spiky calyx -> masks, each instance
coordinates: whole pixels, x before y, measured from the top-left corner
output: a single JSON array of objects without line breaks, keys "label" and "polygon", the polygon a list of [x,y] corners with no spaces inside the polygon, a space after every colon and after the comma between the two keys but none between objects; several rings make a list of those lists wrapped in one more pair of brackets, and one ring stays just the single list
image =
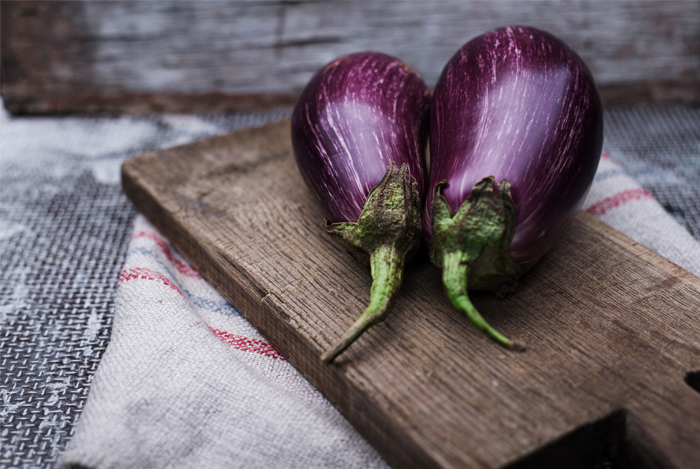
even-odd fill
[{"label": "spiky calyx", "polygon": [[402,282],[405,263],[414,256],[422,240],[421,203],[416,181],[409,173],[405,164],[399,169],[393,161],[388,164],[387,171],[383,179],[370,193],[358,221],[354,222],[326,224],[326,231],[349,250],[360,263],[371,266],[372,281],[369,306],[339,340],[320,357],[323,362],[328,363],[343,351],[368,328],[384,319],[396,300]]},{"label": "spiky calyx", "polygon": [[436,185],[431,215],[432,221],[433,245],[430,253],[432,262],[442,270],[443,284],[447,295],[454,307],[465,314],[474,325],[498,343],[509,348],[522,348],[500,334],[486,322],[469,300],[468,290],[496,290],[513,289],[522,270],[508,253],[515,229],[515,205],[510,194],[510,183],[504,179],[499,182],[497,192],[494,192],[495,179],[487,176],[473,187],[470,195],[453,216],[445,199],[440,192],[444,181]]}]

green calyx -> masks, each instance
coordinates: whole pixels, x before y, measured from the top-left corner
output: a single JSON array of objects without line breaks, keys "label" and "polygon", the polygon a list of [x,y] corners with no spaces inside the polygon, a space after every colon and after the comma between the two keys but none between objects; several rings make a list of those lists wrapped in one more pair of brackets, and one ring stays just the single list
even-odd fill
[{"label": "green calyx", "polygon": [[362,264],[370,266],[373,280],[370,293],[370,302],[367,308],[357,320],[336,343],[323,353],[321,360],[328,364],[366,330],[384,319],[394,303],[402,283],[404,266],[407,261],[411,259],[418,249],[422,238],[421,205],[416,181],[409,173],[405,164],[399,169],[393,161],[388,164],[387,171],[383,179],[370,193],[360,216],[357,222],[326,224],[326,231],[349,250]]},{"label": "green calyx", "polygon": [[515,205],[510,194],[510,183],[504,179],[499,182],[497,192],[494,192],[495,178],[488,177],[475,184],[470,195],[453,216],[445,199],[440,192],[444,181],[436,186],[432,208],[432,223],[433,245],[430,253],[432,262],[442,270],[443,284],[447,295],[454,307],[465,314],[476,327],[498,343],[509,348],[523,348],[499,333],[486,322],[469,300],[468,290],[495,290],[500,294],[514,287],[521,272],[519,265],[510,257],[509,250],[515,229]]}]

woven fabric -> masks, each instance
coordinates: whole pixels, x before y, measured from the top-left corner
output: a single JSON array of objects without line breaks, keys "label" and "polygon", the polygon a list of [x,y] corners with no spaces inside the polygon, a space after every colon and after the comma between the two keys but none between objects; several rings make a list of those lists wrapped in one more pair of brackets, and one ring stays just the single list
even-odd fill
[{"label": "woven fabric", "polygon": [[121,191],[119,171],[123,160],[144,152],[172,146],[281,118],[289,114],[289,110],[240,113],[228,116],[197,116],[14,118],[5,114],[0,100],[0,468],[53,468],[68,439],[87,399],[92,378],[110,339],[117,281],[132,232],[136,212]]},{"label": "woven fabric", "polygon": [[[75,435],[61,461],[66,467],[75,462],[91,467],[129,467],[144,464],[155,467],[359,467],[382,466],[382,460],[331,407],[215,290],[207,284],[143,218],[139,218],[120,280],[112,340],[97,373],[91,394]],[[605,154],[583,209],[689,269],[700,274],[700,245],[654,199]]]},{"label": "woven fabric", "polygon": [[143,218],[139,217],[130,245],[125,266],[120,275],[111,342],[103,358],[76,432],[61,460],[59,467],[80,464],[90,467],[200,467],[213,468],[236,467],[287,467],[291,468],[332,467],[384,467],[383,461],[334,408],[205,281],[174,250]]},{"label": "woven fabric", "polygon": [[700,243],[663,208],[650,192],[629,176],[604,152],[592,186],[583,208],[588,212],[625,234],[637,242],[649,248],[688,270],[696,275],[700,275]]},{"label": "woven fabric", "polygon": [[668,212],[692,233],[696,239],[700,239],[700,186],[696,183],[700,178],[700,108],[653,108],[651,109],[616,109],[605,114],[606,137],[605,145],[618,164],[624,168],[626,173],[650,192]]},{"label": "woven fabric", "polygon": [[[114,304],[119,275],[133,258],[133,248],[151,249],[169,268],[184,294],[189,277],[182,279],[175,263],[146,237],[130,238],[145,228],[133,229],[136,213],[119,190],[119,167],[124,158],[283,117],[290,111],[240,114],[222,117],[179,116],[100,118],[11,118],[4,116],[0,105],[0,468],[54,467],[68,440],[73,441],[65,454],[81,454],[87,464],[86,448],[107,438],[104,427],[90,425],[89,413],[82,413],[89,392],[91,402],[97,398],[99,389],[124,389],[119,382],[108,385],[92,379],[109,342],[109,349],[99,373],[110,363],[106,358],[123,356],[114,348],[126,342],[111,325],[124,324],[123,289],[140,282],[161,288],[156,280],[133,279],[119,283],[119,304]],[[643,190],[654,195],[676,220],[698,237],[700,233],[700,197],[693,183],[700,174],[700,110],[678,108],[670,109],[606,109],[605,146],[612,158],[603,160],[585,208],[642,243],[698,274],[696,246]],[[207,340],[248,367],[246,360],[256,359],[264,370],[255,369],[255,380],[287,390],[263,371],[275,372],[275,352],[254,334],[222,324],[205,329]],[[190,430],[179,445],[196,444],[210,434],[206,430]],[[318,401],[305,394],[301,386],[292,394],[299,405],[319,406]],[[199,308],[195,331],[214,320]],[[170,404],[173,410],[182,410],[177,393],[173,391]],[[248,441],[233,440],[226,443],[244,452]],[[163,463],[143,460],[131,465],[157,467]],[[124,398],[118,396],[113,408],[120,408]],[[276,447],[278,441],[268,437],[267,446]],[[252,466],[267,464],[270,460],[257,460]],[[136,424],[134,433],[147,431]],[[183,260],[171,249],[171,258]],[[135,350],[129,355],[136,359],[141,355]],[[162,264],[151,269],[161,273]],[[328,417],[323,425],[335,424]],[[144,443],[161,444],[145,438]]]}]

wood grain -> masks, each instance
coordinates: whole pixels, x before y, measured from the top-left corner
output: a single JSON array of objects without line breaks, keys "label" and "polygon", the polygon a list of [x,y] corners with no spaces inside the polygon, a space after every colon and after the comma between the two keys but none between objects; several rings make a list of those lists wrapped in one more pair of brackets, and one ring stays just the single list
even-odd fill
[{"label": "wood grain", "polygon": [[364,50],[376,50],[397,56],[418,72],[432,87],[448,59],[468,40],[492,28],[510,24],[535,26],[555,33],[579,53],[591,69],[601,91],[605,105],[676,103],[700,103],[700,2],[689,0],[650,1],[618,0],[612,2],[533,0],[439,0],[428,2],[408,0],[386,2],[337,0],[317,1],[274,0],[262,2],[213,0],[204,2],[175,0],[140,2],[122,0],[105,2],[83,1],[1,1],[2,93],[6,108],[13,113],[120,112],[173,112],[222,111],[289,105],[316,70],[341,55]]},{"label": "wood grain", "polygon": [[695,468],[700,460],[700,394],[683,381],[688,372],[700,370],[700,280],[590,216],[580,214],[561,240],[522,280],[516,292],[502,301],[489,294],[472,294],[475,305],[499,331],[528,345],[526,353],[507,352],[476,331],[443,297],[438,270],[429,263],[424,252],[409,265],[400,298],[388,319],[368,332],[330,366],[321,365],[319,356],[353,321],[366,305],[371,280],[369,272],[324,233],[320,205],[303,183],[291,153],[288,120],[134,158],[123,165],[123,189],[136,206],[249,321],[324,394],[394,467],[590,467],[606,456],[624,467],[664,467]]}]

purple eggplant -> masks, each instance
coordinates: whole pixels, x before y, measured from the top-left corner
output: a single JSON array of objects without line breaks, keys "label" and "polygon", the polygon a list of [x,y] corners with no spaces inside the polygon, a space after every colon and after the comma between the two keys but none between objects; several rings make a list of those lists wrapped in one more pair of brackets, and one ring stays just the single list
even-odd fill
[{"label": "purple eggplant", "polygon": [[404,265],[417,251],[422,239],[422,208],[426,187],[424,154],[427,136],[429,90],[421,78],[405,64],[390,56],[374,52],[364,52],[339,58],[321,69],[306,86],[295,107],[292,119],[292,140],[295,157],[304,179],[323,205],[327,216],[326,231],[349,250],[359,262],[370,267],[372,278],[369,306],[351,327],[321,358],[327,364],[345,349],[364,331],[384,318],[394,303],[402,282]]},{"label": "purple eggplant", "polygon": [[464,313],[481,330],[502,345],[513,348],[515,344],[490,327],[469,301],[467,290],[493,290],[504,294],[514,287],[519,276],[531,268],[558,239],[582,204],[588,192],[599,162],[603,138],[602,106],[592,75],[578,55],[559,39],[549,33],[529,27],[510,26],[493,30],[466,43],[447,63],[434,90],[430,126],[431,175],[424,219],[425,240],[431,248],[431,259],[441,269],[445,290],[454,307]]}]

